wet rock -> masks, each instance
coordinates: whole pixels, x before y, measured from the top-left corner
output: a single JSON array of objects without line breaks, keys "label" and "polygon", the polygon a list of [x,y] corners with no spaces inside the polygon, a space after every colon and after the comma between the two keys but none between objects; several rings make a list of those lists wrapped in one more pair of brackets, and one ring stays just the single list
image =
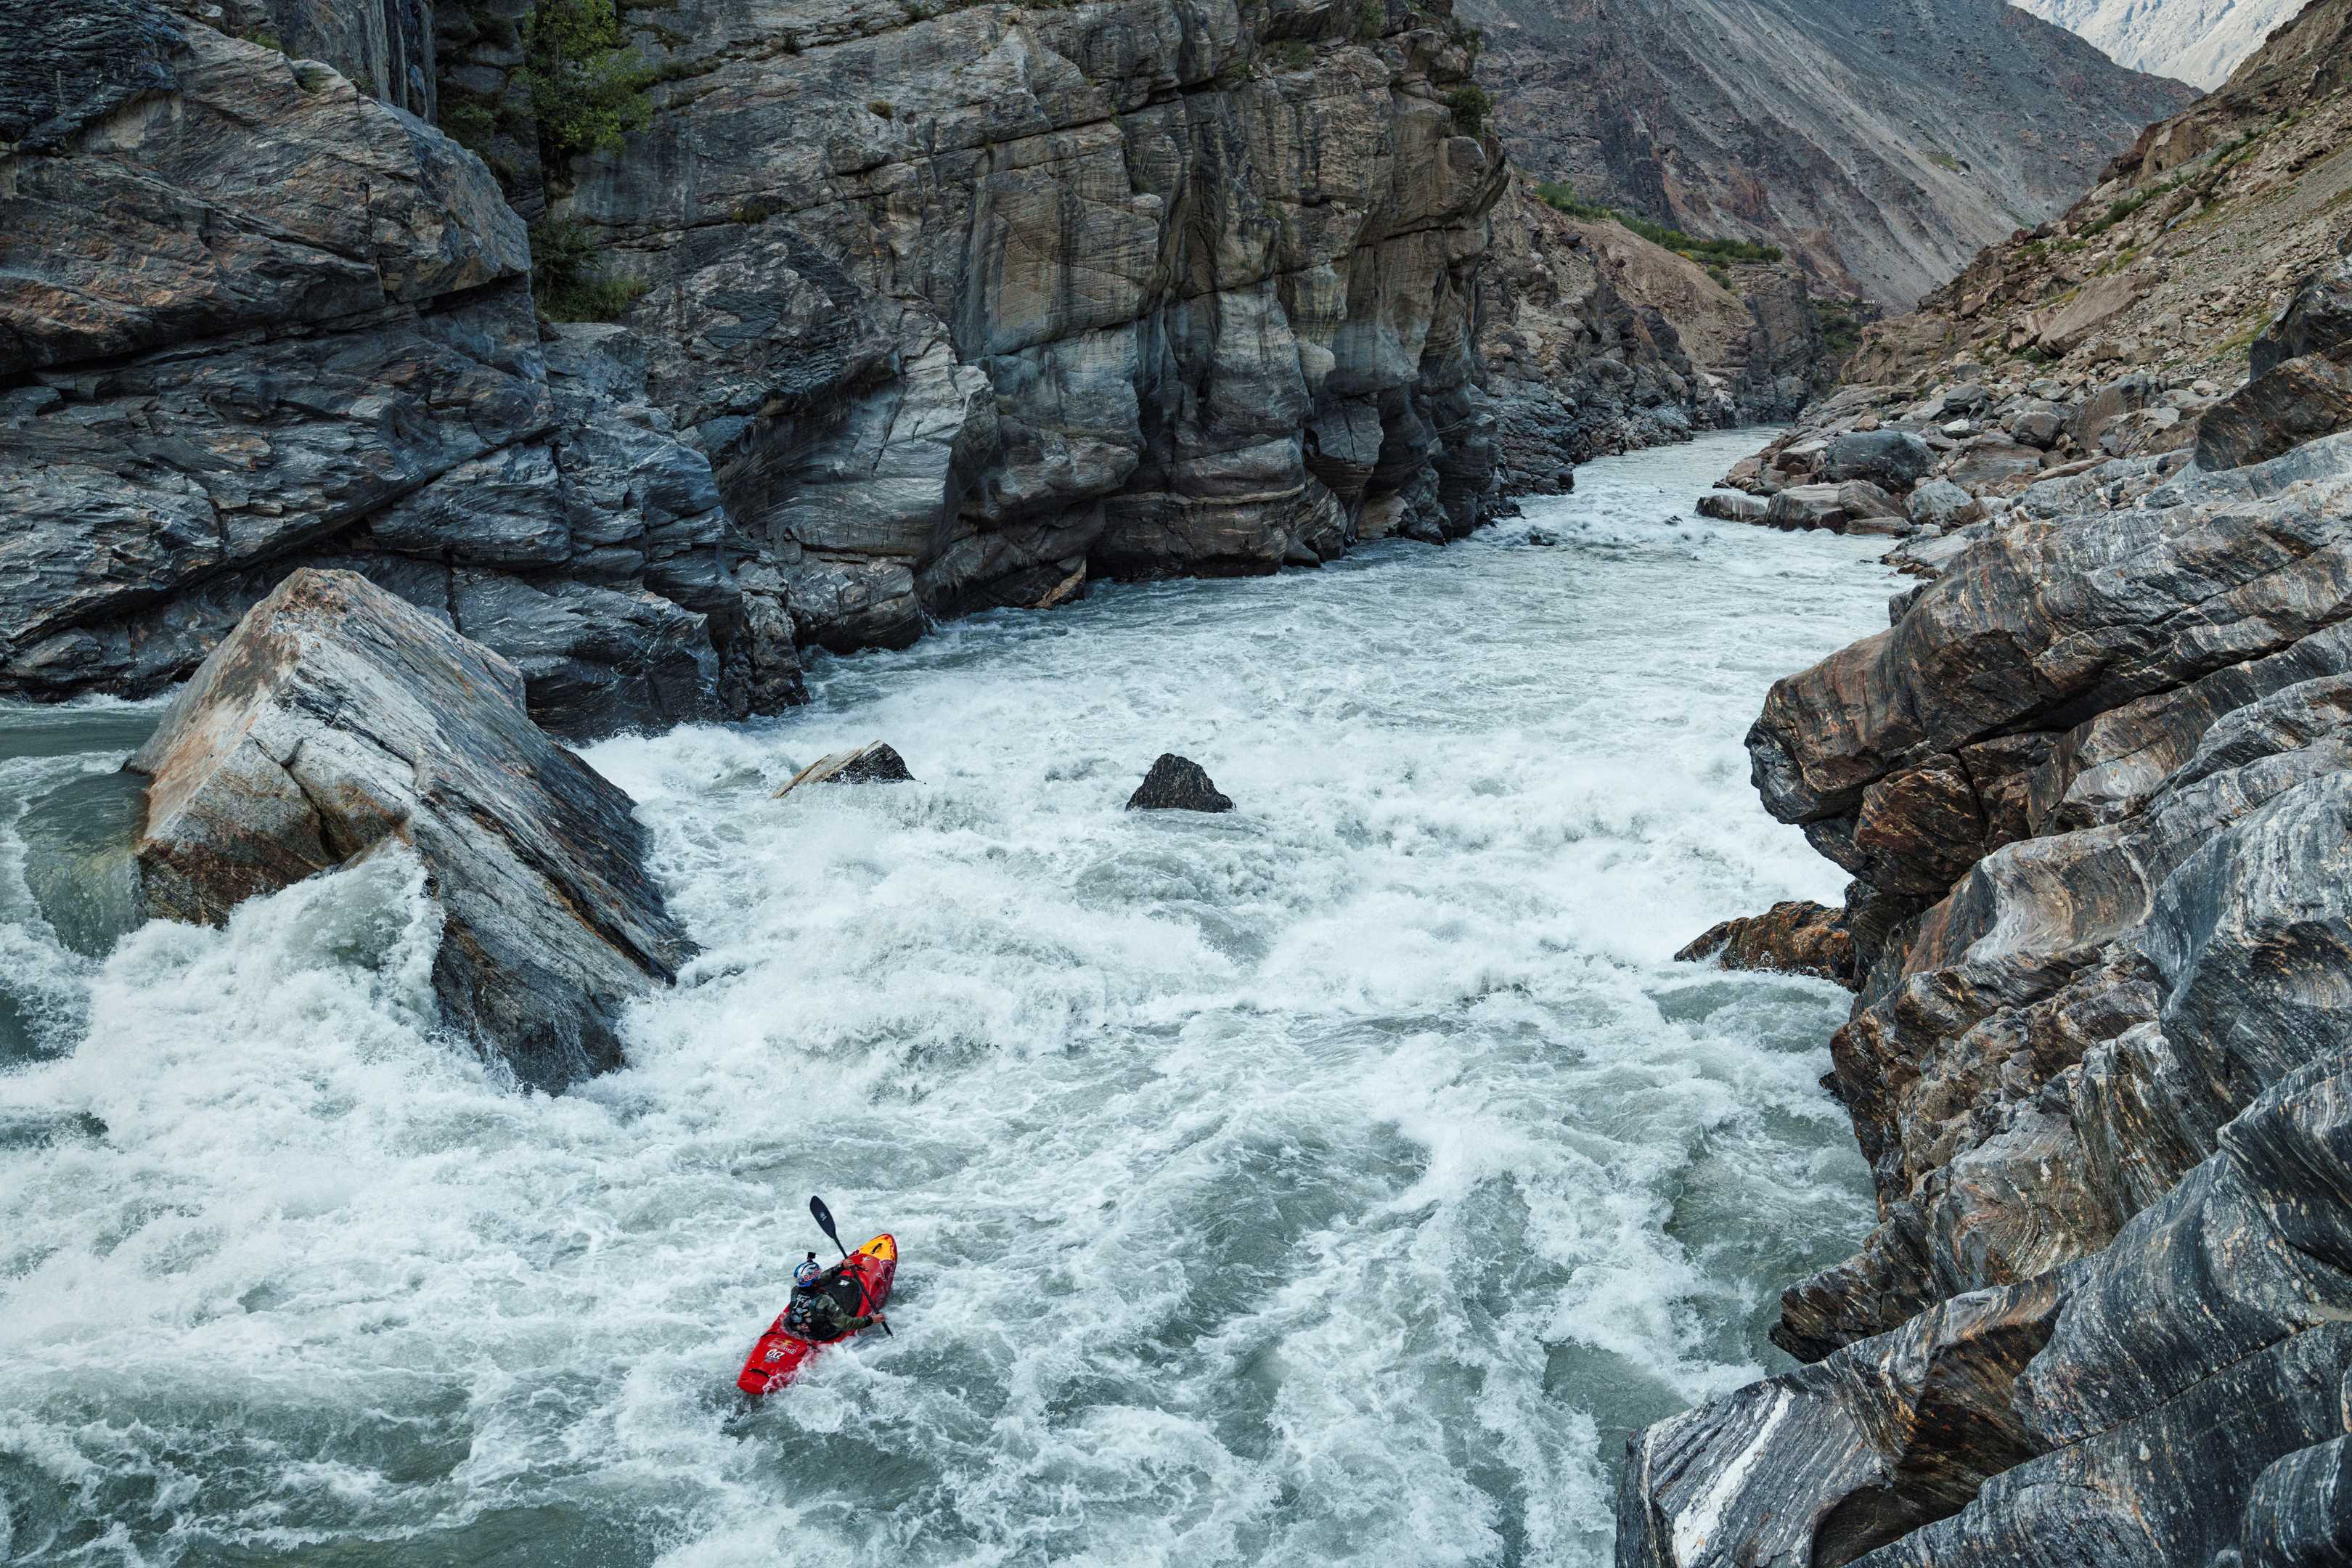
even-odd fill
[{"label": "wet rock", "polygon": [[147,815],[136,853],[148,909],[168,918],[219,923],[242,901],[394,845],[418,857],[445,923],[432,977],[445,1019],[526,1085],[550,1092],[623,1063],[617,1016],[632,1000],[671,980],[692,949],[644,863],[648,839],[625,797],[530,721],[521,673],[506,660],[355,574],[302,570],[285,579],[208,658],[130,766],[149,779]]},{"label": "wet rock", "polygon": [[1698,515],[1719,521],[1747,523],[1763,523],[1768,521],[1769,503],[1767,499],[1736,490],[1719,490],[1709,492],[1700,497],[1696,507]]},{"label": "wet rock", "polygon": [[[299,565],[357,570],[523,665],[541,719],[571,735],[774,710],[800,695],[790,637],[779,644],[782,589],[751,607],[719,554],[730,525],[710,468],[646,396],[646,344],[621,328],[558,327],[542,340],[529,291],[526,232],[479,160],[341,76],[139,0],[110,0],[93,14],[50,7],[33,43],[140,85],[104,124],[79,119],[7,158],[11,237],[41,260],[0,294],[0,374],[18,373],[0,401],[0,500],[15,524],[0,541],[0,691],[49,700],[93,690],[146,696],[186,677],[244,613]],[[373,13],[278,0],[269,21],[354,26],[353,49],[412,48],[416,15],[401,0]],[[146,40],[118,58],[96,35]]]},{"label": "wet rock", "polygon": [[1900,495],[1934,468],[1935,454],[1919,437],[1905,431],[1882,429],[1839,436],[1830,442],[1825,455],[1824,471],[1831,480],[1864,479],[1894,494]]},{"label": "wet rock", "polygon": [[1125,806],[1129,810],[1183,810],[1208,813],[1223,813],[1234,809],[1233,800],[1219,792],[1204,770],[1190,760],[1172,754],[1163,754],[1156,761]]},{"label": "wet rock", "polygon": [[1958,1298],[1917,1317],[1895,1333],[1843,1350],[1819,1364],[1755,1384],[1646,1429],[1633,1440],[1620,1486],[1618,1563],[1630,1568],[1837,1568],[1965,1506],[1989,1479],[2042,1451],[2011,1406],[2015,1381],[2050,1335],[2061,1298],[2053,1281]]},{"label": "wet rock", "polygon": [[775,795],[778,799],[808,784],[856,784],[916,782],[901,755],[890,745],[878,741],[825,756],[798,773]]},{"label": "wet rock", "polygon": [[1736,918],[1715,926],[1675,954],[1677,962],[1716,961],[1727,969],[1770,971],[1831,980],[1853,989],[1856,984],[1853,948],[1843,909],[1832,909],[1808,901],[1784,901],[1759,916]]}]

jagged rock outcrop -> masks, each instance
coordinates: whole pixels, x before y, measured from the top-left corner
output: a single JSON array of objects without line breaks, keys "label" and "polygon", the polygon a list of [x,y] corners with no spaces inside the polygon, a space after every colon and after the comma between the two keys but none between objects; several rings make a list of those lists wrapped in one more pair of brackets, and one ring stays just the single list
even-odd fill
[{"label": "jagged rock outcrop", "polygon": [[300,570],[283,580],[209,657],[129,766],[151,781],[136,855],[144,902],[153,915],[219,923],[241,902],[397,844],[416,856],[444,921],[432,974],[444,1018],[529,1086],[550,1092],[623,1062],[615,1018],[627,1003],[672,980],[692,949],[644,863],[648,838],[625,797],[530,719],[521,672],[504,659],[356,574]]},{"label": "jagged rock outcrop", "polygon": [[1460,534],[1487,516],[1495,486],[1493,419],[1472,370],[1473,289],[1505,173],[1497,147],[1457,103],[1470,56],[1443,12],[1327,4],[1166,5],[1127,0],[1056,9],[981,4],[923,15],[790,0],[757,10],[688,0],[631,26],[661,72],[649,127],[618,152],[577,160],[557,215],[594,237],[612,268],[647,288],[625,320],[648,339],[651,394],[714,459],[737,547],[781,583],[803,641],[840,648],[910,641],[929,616],[1066,600],[1091,577],[1264,573],[1331,558],[1365,533]]},{"label": "jagged rock outcrop", "polygon": [[[1766,805],[1854,875],[1845,910],[1863,978],[1853,1019],[1832,1039],[1831,1088],[1850,1113],[1878,1191],[1880,1222],[1854,1258],[1789,1289],[1773,1339],[1811,1365],[1681,1415],[1637,1438],[1621,1503],[1622,1562],[1893,1565],[2329,1563],[2344,1544],[2342,1462],[2352,1425],[2352,433],[2336,433],[2247,465],[2212,469],[2178,449],[2042,479],[1940,545],[1931,581],[1895,601],[1891,627],[1775,686],[1748,742]],[[2284,433],[2325,422],[2294,407],[2296,369],[2337,348],[2322,327],[2261,377]],[[2079,440],[2146,411],[2154,377],[2084,402],[2068,422]],[[1952,1419],[1876,1391],[1904,1378],[1950,1392]],[[2202,416],[2212,429],[2242,430],[2244,410],[2222,402]],[[2308,302],[2326,277],[2283,280],[2282,294]],[[2014,1325],[2002,1336],[1971,1335],[1979,1318]],[[1953,389],[1981,412],[1992,392]]]},{"label": "jagged rock outcrop", "polygon": [[0,217],[17,263],[0,278],[0,489],[12,525],[0,542],[0,691],[44,699],[95,690],[140,695],[184,677],[246,611],[300,563],[360,570],[514,659],[541,718],[570,734],[774,709],[797,693],[798,666],[778,591],[760,601],[719,557],[726,520],[709,465],[646,399],[635,350],[617,335],[566,334],[543,346],[530,300],[525,229],[479,163],[422,122],[362,94],[342,75],[136,0],[32,11],[12,68],[28,72],[26,127],[0,162]]},{"label": "jagged rock outcrop", "polygon": [[2215,88],[2263,43],[2270,32],[2296,15],[2306,0],[2017,0],[2021,8],[2084,37],[2115,60],[2132,68],[2177,79],[2208,90]]},{"label": "jagged rock outcrop", "polygon": [[1497,101],[1496,122],[1514,163],[1539,180],[1571,183],[1582,195],[1698,235],[1769,242],[1801,258],[1831,288],[1901,310],[1946,279],[1979,247],[2059,214],[2148,122],[2182,109],[2195,95],[2184,85],[2122,69],[2079,38],[1994,0],[1927,0],[1893,12],[1878,0],[1463,0],[1462,16],[1486,34],[1480,75]]}]

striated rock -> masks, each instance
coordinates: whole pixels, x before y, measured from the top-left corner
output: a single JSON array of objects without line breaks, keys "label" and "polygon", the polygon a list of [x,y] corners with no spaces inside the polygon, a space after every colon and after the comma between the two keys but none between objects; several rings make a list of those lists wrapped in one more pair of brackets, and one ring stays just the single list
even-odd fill
[{"label": "striated rock", "polygon": [[1163,754],[1156,761],[1125,806],[1129,810],[1181,810],[1221,814],[1234,809],[1233,800],[1219,792],[1203,769],[1190,760],[1172,754]]},{"label": "striated rock", "polygon": [[1982,520],[1986,513],[1982,501],[1957,483],[1942,479],[1928,479],[1919,484],[1906,500],[1906,511],[1915,527],[1952,532]]},{"label": "striated rock", "polygon": [[692,950],[643,862],[648,841],[626,798],[529,720],[520,672],[498,656],[354,574],[300,570],[286,578],[210,656],[129,766],[149,778],[147,811],[136,852],[143,897],[155,915],[218,923],[239,903],[396,843],[421,859],[445,923],[433,978],[445,1017],[528,1086],[550,1092],[623,1063],[617,1016],[635,998],[671,980]]},{"label": "striated rock", "polygon": [[1853,989],[1857,985],[1852,938],[1843,911],[1808,901],[1785,901],[1760,916],[1742,917],[1718,923],[1675,954],[1676,962],[1715,961],[1727,969],[1770,971],[1831,980]]},{"label": "striated rock", "polygon": [[2261,45],[2270,31],[2294,16],[2304,0],[2027,0],[2022,8],[2084,36],[2113,58],[2134,68],[2188,81],[2208,90],[2220,85],[2239,63]]},{"label": "striated rock", "polygon": [[1986,1481],[2042,1450],[2015,1413],[2011,1398],[2018,1377],[2050,1336],[2062,1296],[2053,1281],[1958,1298],[1921,1315],[1898,1331],[1659,1423],[1633,1438],[1620,1491],[1617,1562],[1625,1568],[1838,1568],[1968,1504]]},{"label": "striated rock", "polygon": [[1766,499],[1735,490],[1717,489],[1701,496],[1696,504],[1696,511],[1701,516],[1725,521],[1761,524],[1769,521],[1769,503]]},{"label": "striated rock", "polygon": [[650,396],[712,459],[730,522],[728,547],[782,582],[800,642],[844,650],[910,642],[931,619],[999,606],[1060,603],[1094,577],[1254,574],[1328,559],[1372,530],[1443,541],[1477,526],[1496,505],[1496,416],[1474,374],[1475,285],[1506,176],[1497,146],[1446,101],[1468,77],[1469,44],[1439,5],[1369,22],[1356,11],[1165,6],[1140,0],[1068,7],[951,6],[912,17],[792,0],[753,17],[714,0],[629,17],[636,47],[661,69],[649,126],[618,152],[574,160],[551,209],[604,249],[607,267],[648,287],[624,320],[647,341]]},{"label": "striated rock", "polygon": [[887,743],[877,741],[843,752],[830,753],[796,773],[775,795],[779,799],[804,784],[916,782],[901,755]]},{"label": "striated rock", "polygon": [[2206,469],[2227,469],[2266,461],[2312,439],[2352,427],[2352,338],[2329,349],[2278,363],[2204,414],[2196,431],[2196,459]]}]

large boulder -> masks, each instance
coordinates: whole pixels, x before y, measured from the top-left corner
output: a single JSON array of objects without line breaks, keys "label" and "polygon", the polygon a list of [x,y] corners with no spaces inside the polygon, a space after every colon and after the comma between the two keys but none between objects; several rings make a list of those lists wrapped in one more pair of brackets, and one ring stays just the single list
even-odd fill
[{"label": "large boulder", "polygon": [[2196,455],[2199,465],[2209,469],[2233,468],[2274,458],[2310,440],[2352,427],[2352,337],[2326,349],[2281,362],[2261,374],[2203,415],[2196,434]]},{"label": "large boulder", "polygon": [[1826,530],[1837,533],[1858,531],[1899,534],[1910,531],[1903,507],[1886,490],[1866,480],[1853,479],[1842,482],[1789,486],[1771,498],[1763,519],[1770,526],[1786,531]]},{"label": "large boulder", "polygon": [[1826,476],[1833,481],[1862,479],[1899,496],[1933,469],[1936,455],[1924,439],[1909,432],[1884,428],[1873,431],[1854,431],[1831,439],[1823,459]]},{"label": "large boulder", "polygon": [[300,570],[283,580],[205,660],[129,767],[149,778],[146,816],[135,851],[143,897],[152,914],[217,924],[243,901],[395,845],[418,857],[445,923],[432,977],[446,1019],[527,1086],[551,1092],[624,1061],[617,1016],[630,1002],[671,981],[692,948],[644,862],[648,840],[626,797],[530,721],[521,673],[505,659],[353,573]]}]

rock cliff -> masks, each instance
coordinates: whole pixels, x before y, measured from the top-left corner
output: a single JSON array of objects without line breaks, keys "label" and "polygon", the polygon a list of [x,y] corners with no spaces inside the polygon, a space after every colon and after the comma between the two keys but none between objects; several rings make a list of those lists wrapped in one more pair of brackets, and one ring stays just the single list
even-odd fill
[{"label": "rock cliff", "polygon": [[1900,310],[1950,277],[1979,247],[2058,214],[2147,123],[2181,109],[2195,94],[2184,85],[2122,69],[2079,38],[1994,0],[1929,0],[1892,10],[1876,0],[1462,0],[1462,15],[1486,35],[1481,73],[1498,101],[1496,121],[1514,162],[1539,180],[1570,183],[1584,195],[1697,235],[1768,241],[1801,258],[1831,287]]},{"label": "rock cliff", "polygon": [[[934,619],[982,607],[1060,604],[1095,577],[1274,572],[1392,532],[1442,541],[1478,524],[1500,499],[1496,411],[1475,364],[1478,282],[1506,172],[1469,74],[1473,43],[1439,8],[1248,0],[1172,9],[1144,0],[1058,7],[682,4],[650,12],[398,0],[240,0],[233,8],[106,0],[26,12],[0,203],[17,260],[0,280],[0,483],[26,526],[0,542],[0,690],[39,697],[152,690],[185,675],[244,610],[301,563],[357,569],[515,661],[541,718],[567,733],[772,710],[798,694],[798,649],[903,646]],[[1569,456],[1675,433],[1632,411],[1712,396],[1625,307],[1604,301],[1560,375],[1581,390],[1626,372]],[[551,325],[588,300],[610,326]],[[486,165],[418,118],[431,112],[489,161]]]},{"label": "rock cliff", "polygon": [[739,585],[719,553],[726,521],[707,458],[679,442],[616,346],[563,333],[544,343],[531,307],[525,229],[479,163],[414,117],[368,96],[334,70],[133,0],[100,0],[86,7],[18,7],[0,191],[9,264],[0,277],[0,482],[11,526],[0,539],[0,691],[37,697],[152,691],[185,676],[244,612],[299,563],[352,565],[513,659],[526,673],[535,710],[568,733],[750,711],[787,700],[798,682],[792,642]]},{"label": "rock cliff", "polygon": [[[1620,1562],[1632,1564],[2256,1563],[2301,1568],[2346,1561],[2345,1463],[2352,1428],[2352,411],[2340,372],[2352,349],[2352,267],[2332,256],[2277,281],[2237,388],[2175,389],[2144,367],[2062,405],[2018,386],[1944,380],[1985,364],[1944,363],[1923,389],[1843,394],[1758,472],[1901,467],[1918,496],[1939,485],[1979,513],[1895,555],[1930,580],[1891,603],[1889,628],[1775,686],[1748,742],[1766,805],[1853,876],[1843,913],[1862,984],[1826,1084],[1849,1111],[1876,1183],[1880,1221],[1854,1258],[1788,1289],[1773,1338],[1807,1365],[1655,1426],[1634,1441],[1621,1498]],[[2305,28],[2341,25],[2342,0],[2323,0],[2232,79],[2298,81],[2297,121],[2332,115],[2342,94]],[[2032,460],[1966,467],[1978,424]],[[2281,222],[2273,258],[2302,257],[2300,229]]]}]

